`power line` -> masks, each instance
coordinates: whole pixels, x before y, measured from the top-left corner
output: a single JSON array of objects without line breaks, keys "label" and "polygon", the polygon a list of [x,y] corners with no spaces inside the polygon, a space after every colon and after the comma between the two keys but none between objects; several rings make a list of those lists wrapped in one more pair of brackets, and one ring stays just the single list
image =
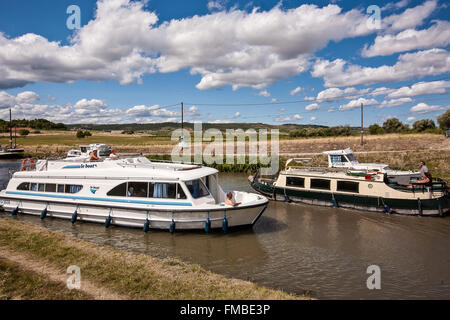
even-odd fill
[{"label": "power line", "polygon": [[[282,101],[259,103],[234,103],[230,104],[226,103],[223,104],[219,103],[197,103],[185,102],[185,105],[206,106],[255,106],[272,105],[293,104],[307,102],[332,102],[337,101],[348,98],[364,96],[365,95],[370,95],[370,92],[364,93],[358,92],[360,93],[356,93],[323,99],[311,98],[298,100],[286,101]],[[382,96],[383,92],[388,93],[392,90],[396,90],[406,86],[405,84],[401,86],[392,88],[386,88],[383,90],[376,91]],[[433,80],[428,82],[444,81],[445,80],[450,79],[450,75],[442,78]]]}]

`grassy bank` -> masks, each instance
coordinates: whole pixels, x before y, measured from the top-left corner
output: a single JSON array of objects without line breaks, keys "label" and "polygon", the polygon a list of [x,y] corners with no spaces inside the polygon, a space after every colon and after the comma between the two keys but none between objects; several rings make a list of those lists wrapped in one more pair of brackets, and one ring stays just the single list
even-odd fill
[{"label": "grassy bank", "polygon": [[[142,254],[137,254],[102,246],[25,223],[3,218],[0,221],[0,248],[4,251],[11,251],[23,258],[25,267],[28,261],[37,261],[47,268],[53,269],[63,274],[69,265],[76,265],[80,267],[82,279],[81,291],[87,282],[90,287],[102,288],[123,298],[138,299],[294,299],[303,298],[280,291],[266,288],[247,281],[229,278],[208,271],[197,265],[187,264],[175,259],[160,259]],[[22,272],[19,266],[8,264],[3,261],[1,270],[6,270],[1,278],[10,283],[14,278],[27,279],[39,279],[29,282],[37,287],[45,287],[49,283],[48,279],[42,278],[38,275]],[[39,291],[35,288],[26,292],[17,287],[9,285],[6,293],[1,293],[5,297],[13,296],[18,297],[39,298]],[[22,266],[19,258],[15,262]],[[87,295],[79,298],[87,298]]]},{"label": "grassy bank", "polygon": [[32,299],[51,300],[66,300],[91,299],[94,298],[90,295],[78,290],[69,290],[66,285],[60,282],[53,281],[46,276],[24,268],[3,258],[0,258],[0,300],[7,300],[12,299],[17,300],[21,299],[28,300]]}]

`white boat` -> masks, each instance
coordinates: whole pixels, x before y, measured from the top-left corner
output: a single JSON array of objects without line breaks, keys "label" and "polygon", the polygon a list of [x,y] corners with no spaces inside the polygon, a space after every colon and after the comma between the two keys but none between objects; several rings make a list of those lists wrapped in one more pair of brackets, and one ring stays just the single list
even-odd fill
[{"label": "white boat", "polygon": [[355,157],[351,148],[345,148],[347,149],[324,151],[323,153],[328,155],[328,168],[344,168],[365,171],[375,171],[387,174],[388,178],[392,181],[401,184],[409,184],[411,179],[420,179],[421,177],[420,172],[395,170],[391,169],[388,164],[376,163],[360,163]]},{"label": "white boat", "polygon": [[73,223],[79,220],[123,226],[160,229],[168,229],[172,232],[176,229],[206,229],[223,228],[253,225],[263,213],[268,203],[266,197],[253,193],[232,191],[234,201],[242,203],[236,206],[224,205],[225,194],[219,184],[217,169],[191,164],[153,162],[144,157],[116,160],[106,160],[99,162],[75,162],[60,160],[55,161],[39,160],[34,171],[23,171],[14,173],[5,190],[0,191],[0,203],[4,210],[14,215],[18,213],[37,215],[42,219],[49,217],[71,219]]},{"label": "white boat", "polygon": [[70,149],[67,154],[67,156],[64,160],[73,161],[81,161],[89,159],[90,155],[93,150],[97,150],[98,152],[98,156],[103,157],[109,156],[111,152],[111,147],[105,144],[92,144],[88,145],[80,145],[78,149]]}]

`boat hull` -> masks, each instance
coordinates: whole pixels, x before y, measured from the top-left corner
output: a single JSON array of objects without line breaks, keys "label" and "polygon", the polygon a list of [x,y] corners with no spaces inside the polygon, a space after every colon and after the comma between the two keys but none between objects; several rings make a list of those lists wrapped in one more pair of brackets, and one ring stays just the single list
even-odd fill
[{"label": "boat hull", "polygon": [[143,208],[135,208],[117,205],[99,204],[86,203],[81,201],[76,202],[68,201],[49,201],[18,198],[12,197],[2,194],[0,197],[0,202],[5,212],[12,212],[15,208],[19,208],[18,214],[26,214],[40,216],[43,210],[47,208],[46,217],[60,218],[71,220],[75,211],[77,211],[77,221],[100,223],[104,224],[109,216],[111,217],[110,225],[143,228],[147,220],[149,221],[149,229],[170,229],[172,219],[175,223],[175,230],[194,230],[205,229],[206,222],[209,216],[211,229],[216,229],[223,228],[223,220],[226,218],[228,228],[248,226],[252,226],[257,221],[264,211],[268,204],[268,200],[262,197],[257,203],[233,207],[225,206],[218,206],[212,209],[201,208],[179,209],[174,210],[153,208],[149,209]]},{"label": "boat hull", "polygon": [[250,183],[251,187],[257,192],[267,197],[272,200],[277,200],[302,203],[314,205],[347,208],[367,211],[386,212],[407,215],[438,216],[442,216],[450,212],[450,197],[447,195],[437,198],[429,199],[401,199],[373,197],[364,195],[346,194],[316,191],[281,188],[268,184],[263,183],[258,180],[251,178]]}]

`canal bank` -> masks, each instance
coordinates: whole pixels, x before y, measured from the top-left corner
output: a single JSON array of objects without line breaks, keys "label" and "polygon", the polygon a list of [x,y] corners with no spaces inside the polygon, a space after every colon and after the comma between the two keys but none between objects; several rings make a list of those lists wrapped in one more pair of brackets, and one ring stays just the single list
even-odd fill
[{"label": "canal bank", "polygon": [[[161,259],[142,254],[138,254],[95,244],[44,228],[9,219],[0,219],[0,278],[2,283],[12,283],[11,279],[29,279],[22,293],[18,287],[1,285],[0,296],[8,298],[19,298],[23,296],[30,299],[39,299],[47,297],[48,290],[57,289],[63,297],[85,299],[93,298],[118,299],[292,299],[303,298],[277,290],[262,287],[248,281],[229,278],[208,271],[197,265],[185,263],[175,258]],[[60,287],[69,276],[66,271],[69,266],[78,266],[82,275],[79,295]]]}]

